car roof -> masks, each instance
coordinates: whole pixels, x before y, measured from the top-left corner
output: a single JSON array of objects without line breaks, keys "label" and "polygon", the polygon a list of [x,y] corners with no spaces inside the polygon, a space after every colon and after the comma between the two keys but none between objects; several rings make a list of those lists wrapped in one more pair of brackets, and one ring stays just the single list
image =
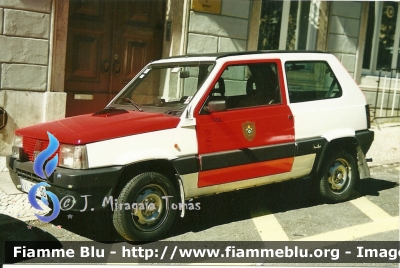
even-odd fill
[{"label": "car roof", "polygon": [[162,63],[173,62],[177,60],[185,62],[189,62],[198,60],[205,61],[214,61],[220,58],[235,56],[256,55],[279,54],[296,54],[300,55],[309,54],[323,54],[327,55],[331,53],[319,51],[314,51],[306,50],[302,51],[296,50],[259,50],[257,51],[253,51],[231,52],[207,53],[199,54],[191,54],[175,56],[162,59],[153,62],[156,63]]},{"label": "car roof", "polygon": [[260,54],[266,54],[287,53],[296,53],[300,54],[307,53],[315,53],[330,54],[326,52],[319,51],[303,50],[305,51],[297,50],[258,50],[256,51],[252,51],[232,52],[223,52],[215,53],[195,54],[191,54],[178,56],[170,57],[171,58],[175,58],[196,57],[200,57],[198,56],[205,57],[212,57],[219,58],[231,56],[251,55]]}]

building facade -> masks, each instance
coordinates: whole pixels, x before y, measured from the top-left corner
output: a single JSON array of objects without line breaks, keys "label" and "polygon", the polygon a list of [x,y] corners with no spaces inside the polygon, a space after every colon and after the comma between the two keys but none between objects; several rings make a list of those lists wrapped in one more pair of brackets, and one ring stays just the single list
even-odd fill
[{"label": "building facade", "polygon": [[[163,57],[190,54],[254,50],[318,50],[333,53],[342,63],[364,91],[369,103],[374,104],[377,78],[382,68],[395,68],[399,66],[400,15],[398,2],[296,0],[290,1],[246,0],[156,0],[152,1],[90,0],[0,0],[0,106],[4,108],[8,117],[5,127],[0,130],[0,155],[10,154],[14,131],[19,128],[43,122],[95,111],[104,107],[119,90],[149,61]],[[393,103],[398,104],[398,96]]]}]

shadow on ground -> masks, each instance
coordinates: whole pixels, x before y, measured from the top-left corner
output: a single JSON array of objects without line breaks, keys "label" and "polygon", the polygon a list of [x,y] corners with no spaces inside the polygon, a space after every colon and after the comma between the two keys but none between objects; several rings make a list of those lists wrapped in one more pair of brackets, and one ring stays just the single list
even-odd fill
[{"label": "shadow on ground", "polygon": [[356,189],[360,197],[361,196],[368,196],[366,195],[373,196],[379,196],[380,191],[396,187],[399,185],[398,183],[389,181],[371,178],[367,178],[360,181]]},{"label": "shadow on ground", "polygon": [[[314,190],[310,180],[294,180],[281,183],[217,195],[204,198],[198,199],[201,204],[202,210],[198,211],[191,211],[185,216],[184,220],[179,220],[179,227],[175,228],[171,236],[175,236],[189,232],[198,232],[215,226],[248,219],[253,217],[282,212],[320,205],[325,203]],[[379,192],[391,188],[397,187],[398,183],[372,178],[360,180],[354,195],[350,198],[352,199],[368,195],[379,196]]]},{"label": "shadow on ground", "polygon": [[[57,225],[61,225],[63,229],[65,229],[76,234],[87,238],[91,240],[102,242],[125,241],[117,232],[114,228],[112,221],[112,213],[108,212],[101,213],[99,212],[72,212],[66,211],[60,213],[58,217],[52,221],[52,224]],[[73,215],[72,219],[68,219],[68,215]]]},{"label": "shadow on ground", "polygon": [[[20,242],[28,242],[28,243],[32,249],[39,248],[61,248],[61,243],[52,235],[38,228],[31,226],[26,223],[22,221],[0,213],[0,264],[6,262],[11,263],[9,259],[12,255],[12,251],[14,246],[20,244]],[[31,259],[26,257],[12,258],[12,263],[26,260]]]},{"label": "shadow on ground", "polygon": [[[199,232],[215,226],[227,224],[233,222],[249,219],[253,217],[299,209],[324,204],[324,201],[320,199],[313,189],[311,180],[304,180],[300,179],[269,185],[200,198],[192,201],[194,203],[200,202],[201,210],[187,210],[184,218],[177,221],[169,237],[180,235],[189,232]],[[115,230],[112,223],[112,213],[92,214],[89,211],[84,213],[75,213],[72,220],[68,220],[66,215],[60,216],[51,223],[58,225],[62,225],[62,227],[81,236],[97,241],[106,241],[110,242],[125,241]],[[398,183],[378,179],[371,178],[361,180],[358,185],[356,193],[352,197],[352,199],[368,195],[378,196],[380,191],[392,188],[398,186]]]}]

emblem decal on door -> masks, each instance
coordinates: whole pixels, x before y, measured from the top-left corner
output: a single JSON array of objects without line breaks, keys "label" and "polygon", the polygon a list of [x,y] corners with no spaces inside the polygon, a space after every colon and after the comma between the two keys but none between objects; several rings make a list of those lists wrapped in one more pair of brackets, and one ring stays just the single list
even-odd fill
[{"label": "emblem decal on door", "polygon": [[252,141],[254,138],[256,134],[256,127],[254,122],[246,121],[246,122],[242,124],[242,131],[244,136],[248,141]]}]

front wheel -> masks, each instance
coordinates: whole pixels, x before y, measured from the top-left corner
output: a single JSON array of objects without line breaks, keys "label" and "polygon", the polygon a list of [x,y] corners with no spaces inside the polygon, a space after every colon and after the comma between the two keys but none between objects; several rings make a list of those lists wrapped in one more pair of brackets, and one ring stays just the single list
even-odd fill
[{"label": "front wheel", "polygon": [[161,174],[152,172],[147,172],[136,176],[132,180],[128,182],[119,195],[117,205],[114,209],[113,222],[115,228],[121,236],[130,241],[153,241],[158,240],[167,234],[177,217],[178,209],[172,209],[172,204],[177,204],[178,197],[175,188],[170,180]]},{"label": "front wheel", "polygon": [[343,201],[349,198],[354,189],[358,175],[357,165],[354,157],[350,154],[343,151],[339,151],[335,153],[325,162],[319,184],[320,192],[323,197],[331,201],[338,202]]}]

